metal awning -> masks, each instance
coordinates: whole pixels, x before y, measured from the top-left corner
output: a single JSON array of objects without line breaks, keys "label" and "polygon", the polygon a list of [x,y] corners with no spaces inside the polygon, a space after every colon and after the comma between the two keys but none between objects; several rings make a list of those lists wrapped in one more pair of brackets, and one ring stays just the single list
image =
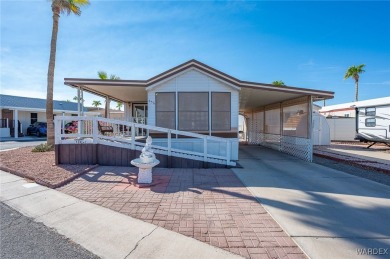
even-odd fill
[{"label": "metal awning", "polygon": [[65,85],[75,88],[80,88],[84,91],[100,96],[104,98],[108,97],[112,100],[122,102],[147,102],[147,97],[146,86],[140,84],[134,83],[136,81],[120,80],[107,80],[87,79],[65,78]]},{"label": "metal awning", "polygon": [[126,102],[147,102],[147,93],[146,88],[160,83],[174,77],[185,70],[194,68],[216,79],[226,83],[240,91],[239,104],[239,108],[240,112],[244,112],[271,104],[306,96],[312,96],[314,101],[318,100],[331,99],[334,97],[334,92],[311,89],[286,86],[278,86],[267,84],[252,82],[242,81],[206,65],[196,60],[191,60],[153,77],[147,80],[109,80],[91,79],[65,78],[65,84],[76,88],[80,88],[90,93],[109,98],[115,101]]}]

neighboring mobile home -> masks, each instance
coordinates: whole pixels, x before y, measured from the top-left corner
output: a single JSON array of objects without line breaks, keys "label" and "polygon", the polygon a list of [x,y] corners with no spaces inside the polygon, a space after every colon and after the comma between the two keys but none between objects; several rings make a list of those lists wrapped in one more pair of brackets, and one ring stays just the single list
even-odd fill
[{"label": "neighboring mobile home", "polygon": [[[0,107],[1,111],[0,124],[0,137],[8,137],[13,136],[16,138],[27,134],[27,128],[32,124],[36,122],[46,122],[46,100],[44,99],[15,96],[0,94]],[[54,115],[79,115],[79,110],[78,103],[63,101],[53,101]],[[85,108],[83,112],[88,112]],[[19,132],[19,134],[14,134],[14,132]],[[20,123],[15,124],[16,120]],[[86,114],[91,115],[91,112]]]},{"label": "neighboring mobile home", "polygon": [[[390,120],[389,113],[390,115],[390,97],[385,97],[381,98],[378,98],[355,102],[344,103],[340,104],[322,107],[319,112],[323,115],[327,117],[327,120],[330,127],[331,139],[333,141],[352,141],[356,140],[369,141],[374,141],[374,139],[379,142],[389,142]],[[365,137],[362,136],[366,133]]]},{"label": "neighboring mobile home", "polygon": [[370,147],[376,143],[385,143],[390,146],[390,97],[386,97],[388,98],[383,98],[359,102],[355,103],[356,115],[356,139],[365,142],[373,142],[369,147]]},{"label": "neighboring mobile home", "polygon": [[[124,121],[145,123],[148,129],[146,133],[152,136],[154,145],[169,149],[173,146],[177,149],[186,150],[197,154],[203,152],[205,161],[208,153],[220,152],[222,146],[214,144],[222,139],[229,140],[229,149],[222,156],[228,155],[230,160],[238,160],[238,119],[240,114],[246,118],[248,141],[253,144],[265,145],[302,158],[311,161],[312,155],[311,131],[312,125],[312,102],[314,101],[333,98],[334,92],[283,86],[284,87],[252,82],[242,81],[195,60],[191,60],[147,80],[108,80],[69,78],[65,78],[65,84],[78,89],[80,97],[84,91],[106,98],[106,109],[110,104],[110,100],[118,101],[124,103]],[[164,129],[175,130],[175,134],[167,136]],[[184,137],[186,132],[200,134],[198,138],[193,135]],[[113,142],[100,142],[100,144],[114,145]],[[66,143],[57,138],[57,144]],[[115,140],[115,145],[119,145],[118,136]],[[174,155],[168,150],[166,154],[169,156]],[[206,140],[200,136],[209,136]]]}]

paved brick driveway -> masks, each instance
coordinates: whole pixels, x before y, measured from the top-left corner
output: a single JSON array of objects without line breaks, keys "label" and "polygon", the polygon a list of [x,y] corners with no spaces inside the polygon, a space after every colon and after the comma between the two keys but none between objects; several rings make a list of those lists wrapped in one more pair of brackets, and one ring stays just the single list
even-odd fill
[{"label": "paved brick driveway", "polygon": [[97,204],[122,213],[202,241],[248,258],[306,258],[303,253],[241,183],[231,170],[227,169],[166,169],[160,168],[154,169],[153,180],[157,185],[145,188],[139,188],[136,183],[137,169],[129,167],[99,167],[58,190],[89,202]]}]

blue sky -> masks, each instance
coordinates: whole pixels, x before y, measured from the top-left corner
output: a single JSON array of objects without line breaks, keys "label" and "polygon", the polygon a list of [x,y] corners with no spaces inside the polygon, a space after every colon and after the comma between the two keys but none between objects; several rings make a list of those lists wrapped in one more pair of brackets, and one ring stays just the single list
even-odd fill
[{"label": "blue sky", "polygon": [[[75,90],[63,84],[64,77],[97,78],[97,71],[101,70],[118,75],[123,79],[147,79],[172,67],[194,58],[228,74],[243,80],[267,83],[281,79],[288,85],[292,86],[334,91],[335,98],[327,102],[328,105],[354,101],[354,80],[342,80],[346,70],[351,65],[366,64],[366,72],[360,77],[359,100],[390,96],[390,1],[352,1],[307,1],[297,2],[267,1],[247,2],[243,1],[215,2],[201,1],[187,2],[95,1],[91,0],[91,5],[83,9],[81,17],[61,15],[57,49],[54,98],[58,100],[72,99],[76,94]],[[46,98],[47,72],[52,22],[50,1],[14,1],[1,0],[1,94]],[[99,98],[85,95],[86,105]]]}]

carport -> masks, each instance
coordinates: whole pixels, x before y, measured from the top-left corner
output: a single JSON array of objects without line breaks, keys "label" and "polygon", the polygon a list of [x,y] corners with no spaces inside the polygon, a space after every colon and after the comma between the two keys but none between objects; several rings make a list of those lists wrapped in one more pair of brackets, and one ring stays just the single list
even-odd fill
[{"label": "carport", "polygon": [[312,143],[312,106],[314,101],[333,98],[334,93],[323,91],[285,86],[274,86],[274,85],[243,82],[241,86],[239,105],[240,114],[244,116],[246,127],[246,140],[248,144],[265,146],[300,158],[308,161],[312,161],[313,152]]}]

